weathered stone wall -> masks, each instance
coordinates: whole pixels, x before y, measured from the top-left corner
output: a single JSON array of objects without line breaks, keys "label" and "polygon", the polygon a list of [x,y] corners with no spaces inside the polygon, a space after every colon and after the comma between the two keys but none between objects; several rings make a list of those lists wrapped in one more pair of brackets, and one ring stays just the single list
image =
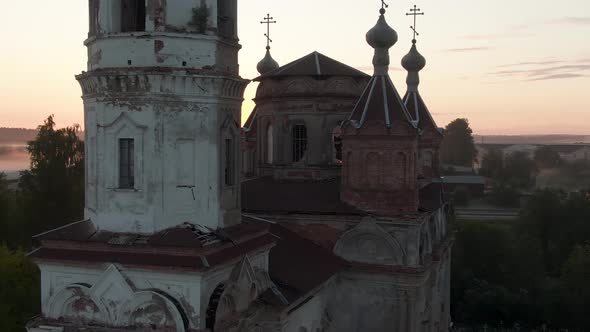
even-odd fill
[{"label": "weathered stone wall", "polygon": [[[246,83],[238,78],[193,75],[189,72],[157,72],[136,68],[105,72],[87,73],[78,77],[84,91],[87,162],[87,174],[86,217],[92,219],[100,228],[112,231],[150,233],[186,222],[203,225],[213,228],[231,225],[239,221],[239,179],[240,151],[239,122],[242,93]],[[135,187],[130,189],[120,189],[118,185],[119,167],[118,140],[131,137],[135,142]],[[227,186],[224,181],[225,142],[231,138],[233,163],[233,182]]]},{"label": "weathered stone wall", "polygon": [[[279,178],[299,178],[304,179],[334,177],[339,175],[340,161],[336,159],[336,151],[334,141],[334,133],[343,121],[347,119],[368,80],[363,78],[331,77],[324,79],[315,79],[311,77],[290,77],[281,79],[268,78],[263,80],[258,89],[256,97],[257,110],[255,138],[257,143],[255,151],[250,151],[250,155],[256,158],[257,175],[273,175]],[[307,132],[307,149],[301,161],[293,162],[293,129],[294,125],[305,125]]]}]

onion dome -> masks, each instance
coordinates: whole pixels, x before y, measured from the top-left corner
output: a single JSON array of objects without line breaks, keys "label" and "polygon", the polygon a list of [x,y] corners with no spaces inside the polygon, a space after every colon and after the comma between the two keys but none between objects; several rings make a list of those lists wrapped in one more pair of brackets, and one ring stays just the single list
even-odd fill
[{"label": "onion dome", "polygon": [[388,71],[390,62],[389,57],[389,50],[397,41],[397,34],[386,22],[384,16],[385,10],[381,9],[380,16],[376,25],[367,34],[367,41],[375,50],[375,55],[373,61],[375,72],[353,110],[349,118],[352,124],[359,128],[365,127],[375,123],[391,128],[400,124],[408,124],[415,128],[410,115],[407,110],[403,101],[389,76]]},{"label": "onion dome", "polygon": [[260,74],[263,75],[279,68],[279,64],[273,59],[270,53],[270,47],[267,47],[265,56],[257,65],[257,69]]},{"label": "onion dome", "polygon": [[412,92],[418,90],[418,86],[420,82],[419,75],[419,71],[423,69],[426,65],[426,61],[424,57],[418,52],[416,45],[416,41],[415,39],[411,41],[413,44],[408,54],[404,56],[401,63],[404,68],[408,71],[408,75],[406,81],[408,87],[408,91]]},{"label": "onion dome", "polygon": [[367,32],[366,37],[367,43],[376,50],[373,60],[373,64],[375,68],[375,75],[384,75],[387,73],[390,62],[389,55],[389,49],[398,41],[398,36],[394,29],[389,26],[386,21],[384,15],[386,10],[382,9],[380,11],[380,16],[375,26]]},{"label": "onion dome", "polygon": [[401,64],[406,70],[410,72],[414,71],[417,72],[423,69],[426,64],[426,59],[417,51],[416,42],[415,38],[412,42],[413,44],[408,54],[403,57]]}]

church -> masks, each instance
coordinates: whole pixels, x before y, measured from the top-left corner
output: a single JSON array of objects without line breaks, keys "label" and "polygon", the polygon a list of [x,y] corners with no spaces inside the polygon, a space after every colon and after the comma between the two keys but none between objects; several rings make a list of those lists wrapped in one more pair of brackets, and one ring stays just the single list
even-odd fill
[{"label": "church", "polygon": [[[450,258],[452,237],[448,229],[449,205],[439,173],[439,151],[443,133],[433,119],[419,91],[419,72],[427,65],[414,37],[408,54],[400,61],[407,72],[407,90],[402,98],[389,75],[389,49],[397,43],[397,33],[386,23],[386,4],[382,1],[375,26],[367,32],[366,41],[374,50],[372,77],[316,51],[281,67],[272,57],[269,43],[258,69],[255,109],[241,127],[241,108],[248,80],[240,77],[238,59],[237,0],[89,0],[88,69],[76,77],[82,89],[85,124],[85,219],[35,236],[39,247],[29,254],[41,271],[41,315],[28,322],[28,332],[219,331],[269,332],[448,331],[450,320]],[[421,11],[415,7],[410,12],[415,17]],[[356,47],[365,47],[360,39]]]}]

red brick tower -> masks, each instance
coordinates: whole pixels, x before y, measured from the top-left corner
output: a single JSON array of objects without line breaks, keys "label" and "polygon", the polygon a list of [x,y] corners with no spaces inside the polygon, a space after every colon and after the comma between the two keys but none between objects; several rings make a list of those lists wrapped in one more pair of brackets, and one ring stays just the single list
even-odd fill
[{"label": "red brick tower", "polygon": [[375,72],[348,120],[342,125],[343,151],[343,164],[341,198],[344,202],[377,215],[395,215],[416,213],[418,208],[417,158],[418,144],[418,130],[388,74],[389,64],[389,50],[397,41],[397,34],[386,22],[384,16],[386,10],[382,9],[378,22],[367,34],[367,41],[375,50],[373,61]]}]

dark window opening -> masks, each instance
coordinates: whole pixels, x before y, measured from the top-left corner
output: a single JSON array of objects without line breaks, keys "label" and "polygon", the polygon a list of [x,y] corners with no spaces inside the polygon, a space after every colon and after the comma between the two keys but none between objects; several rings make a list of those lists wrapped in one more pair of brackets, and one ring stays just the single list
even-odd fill
[{"label": "dark window opening", "polygon": [[97,34],[98,18],[99,11],[98,2],[100,0],[90,0],[89,3],[89,36],[93,36]]},{"label": "dark window opening", "polygon": [[307,149],[307,130],[305,125],[297,125],[293,127],[292,139],[293,137],[293,162],[297,162],[302,159]]},{"label": "dark window opening", "polygon": [[133,189],[135,185],[134,170],[134,139],[119,139],[119,188],[126,189]]},{"label": "dark window opening", "polygon": [[339,136],[334,136],[333,138],[335,153],[335,159],[338,161],[342,162],[342,157],[343,159],[342,152],[342,138]]},{"label": "dark window opening", "polygon": [[225,142],[225,168],[224,172],[225,176],[225,185],[230,186],[234,184],[234,163],[233,144],[233,140],[231,139],[226,139]]},{"label": "dark window opening", "polygon": [[233,38],[235,29],[235,21],[231,14],[230,5],[231,7],[230,1],[224,0],[218,0],[218,14],[217,21],[218,31],[218,35],[223,38]]},{"label": "dark window opening", "polygon": [[121,0],[122,4],[121,21],[121,32],[128,32],[145,31],[146,15],[146,9],[145,0]]}]

